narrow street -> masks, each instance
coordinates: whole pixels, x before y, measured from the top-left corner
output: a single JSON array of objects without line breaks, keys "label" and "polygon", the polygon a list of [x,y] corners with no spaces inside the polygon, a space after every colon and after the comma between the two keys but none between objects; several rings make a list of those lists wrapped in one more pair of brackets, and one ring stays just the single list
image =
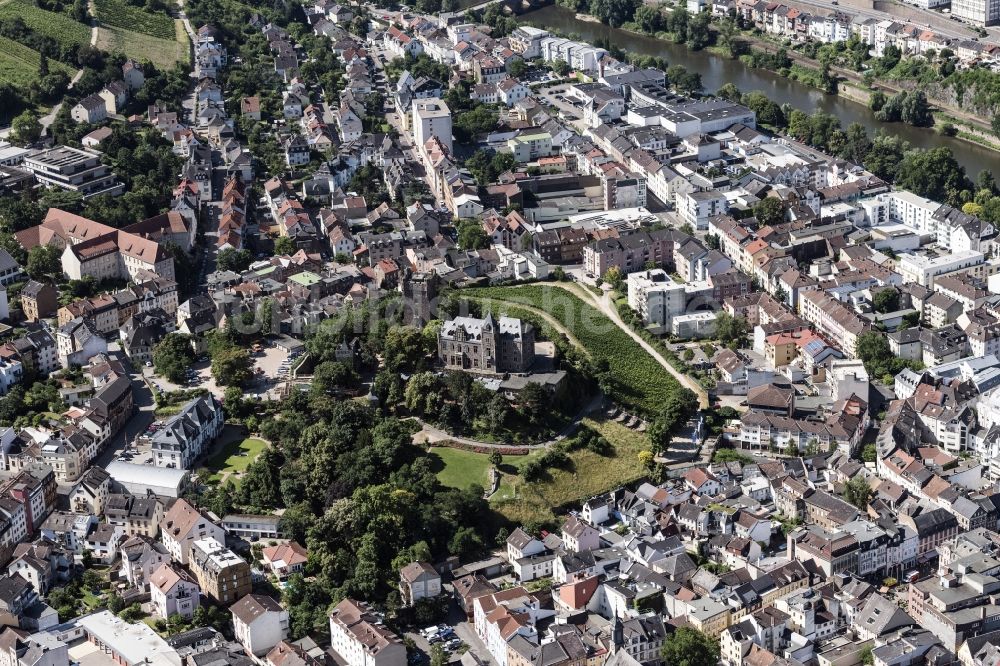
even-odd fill
[{"label": "narrow street", "polygon": [[[398,134],[400,148],[414,177],[424,181],[433,193],[433,183],[426,172],[417,152],[417,147],[412,144],[410,134],[403,126],[402,118],[395,111],[386,112],[386,120]],[[380,48],[376,46],[371,50],[372,60],[378,72],[384,73],[384,65],[389,59],[388,55]],[[392,82],[386,77],[385,81],[386,91],[385,95],[387,102],[391,103],[391,96],[389,92],[393,87]],[[436,198],[438,205],[443,205],[443,201]]]},{"label": "narrow street", "polygon": [[142,373],[132,366],[131,362],[121,350],[116,342],[109,346],[109,355],[120,361],[128,372],[132,383],[133,401],[136,409],[134,415],[120,432],[111,439],[102,452],[97,455],[93,462],[95,466],[105,467],[124,451],[128,443],[144,432],[155,419],[155,400],[151,390],[142,377]]}]

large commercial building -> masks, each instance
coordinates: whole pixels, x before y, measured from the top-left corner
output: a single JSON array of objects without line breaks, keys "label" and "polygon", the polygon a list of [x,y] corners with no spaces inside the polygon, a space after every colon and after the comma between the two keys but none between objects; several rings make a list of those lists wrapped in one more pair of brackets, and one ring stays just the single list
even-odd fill
[{"label": "large commercial building", "polygon": [[985,262],[985,257],[983,253],[976,251],[961,251],[952,253],[938,255],[922,254],[904,254],[899,259],[897,267],[898,271],[902,276],[904,282],[914,282],[929,288],[933,288],[935,278],[950,273],[979,266]]},{"label": "large commercial building", "polygon": [[97,646],[103,658],[123,666],[181,666],[182,660],[176,650],[147,625],[141,622],[129,623],[117,617],[109,611],[104,610],[74,620],[90,642]]},{"label": "large commercial building", "polygon": [[62,269],[70,279],[81,279],[85,276],[91,276],[98,280],[111,279],[124,279],[136,282],[143,282],[149,279],[148,273],[173,280],[174,276],[173,258],[157,241],[126,230],[122,230],[55,208],[50,208],[41,224],[16,233],[15,237],[25,250],[41,245],[64,248],[62,258]]},{"label": "large commercial building", "polygon": [[1000,22],[1000,0],[952,0],[951,7],[952,16],[965,20],[976,25],[983,26],[993,25]]},{"label": "large commercial building", "polygon": [[104,194],[115,196],[123,192],[124,187],[106,165],[102,163],[99,154],[65,146],[59,146],[29,155],[24,160],[24,168],[33,174],[42,185],[78,192],[86,198]]}]

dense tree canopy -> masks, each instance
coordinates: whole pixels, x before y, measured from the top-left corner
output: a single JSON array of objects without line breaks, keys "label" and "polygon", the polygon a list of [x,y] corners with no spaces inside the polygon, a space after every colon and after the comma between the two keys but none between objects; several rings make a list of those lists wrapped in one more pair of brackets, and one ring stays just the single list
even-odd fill
[{"label": "dense tree canopy", "polygon": [[490,240],[479,220],[471,219],[458,220],[457,227],[459,248],[467,250],[482,249],[490,246]]},{"label": "dense tree canopy", "polygon": [[683,388],[671,393],[660,413],[649,426],[648,432],[653,445],[659,450],[665,450],[669,445],[674,432],[689,419],[696,414],[699,406],[697,397],[690,389]]},{"label": "dense tree canopy", "polygon": [[781,200],[775,197],[764,197],[753,207],[753,213],[758,222],[759,226],[771,226],[780,224],[785,221],[785,206]]},{"label": "dense tree canopy", "polygon": [[273,445],[250,466],[236,493],[224,486],[204,500],[217,509],[239,508],[266,511],[284,507],[283,528],[304,542],[311,553],[308,574],[318,576],[315,583],[306,587],[293,577],[284,598],[290,605],[293,638],[322,626],[323,614],[330,603],[348,595],[370,600],[397,602],[395,586],[399,568],[415,558],[434,559],[456,552],[470,558],[479,554],[495,537],[496,525],[477,485],[461,491],[442,487],[425,452],[411,444],[412,425],[390,417],[382,417],[363,404],[314,393],[295,393],[279,405],[273,417],[265,420],[261,432]]},{"label": "dense tree canopy", "polygon": [[900,292],[893,287],[889,287],[876,292],[873,297],[873,306],[876,312],[883,313],[894,312],[899,309],[900,303]]},{"label": "dense tree canopy", "polygon": [[733,316],[728,313],[723,311],[718,313],[716,318],[715,335],[721,342],[731,348],[738,348],[745,344],[750,331],[750,327],[745,317],[737,316]]},{"label": "dense tree canopy", "polygon": [[291,255],[298,251],[294,241],[289,236],[281,236],[274,241],[274,255]]},{"label": "dense tree canopy", "polygon": [[43,279],[47,277],[56,277],[61,276],[62,272],[61,256],[62,252],[59,247],[52,245],[39,245],[32,248],[28,253],[26,271],[34,279]]},{"label": "dense tree canopy", "polygon": [[845,486],[844,491],[844,499],[851,504],[860,510],[864,511],[868,507],[868,502],[872,494],[872,490],[866,477],[861,474],[850,479]]},{"label": "dense tree canopy", "polygon": [[217,383],[226,386],[232,385],[237,386],[246,382],[252,377],[253,365],[246,349],[233,346],[212,355],[211,366],[212,374]]},{"label": "dense tree canopy", "polygon": [[670,666],[716,666],[719,659],[719,647],[717,641],[696,629],[689,627],[680,627],[664,641],[661,651],[661,656],[666,664]]},{"label": "dense tree canopy", "polygon": [[245,271],[253,261],[253,257],[249,250],[245,249],[238,250],[231,248],[225,248],[217,253],[216,264],[218,269],[239,272]]},{"label": "dense tree canopy", "polygon": [[636,11],[641,4],[638,0],[591,0],[590,5],[590,13],[597,18],[603,23],[612,27],[618,27],[627,21],[631,21]]},{"label": "dense tree canopy", "polygon": [[898,357],[893,354],[885,335],[877,331],[869,331],[858,336],[855,352],[856,356],[864,363],[866,371],[873,380],[877,379],[887,383],[891,382],[893,377],[903,369],[908,367],[918,371],[923,368],[922,364],[917,361],[909,361]]},{"label": "dense tree canopy", "polygon": [[496,110],[486,105],[480,104],[474,108],[457,114],[454,119],[453,132],[456,138],[463,142],[472,142],[480,135],[485,134],[497,128],[500,116]]},{"label": "dense tree canopy", "polygon": [[157,373],[172,382],[179,383],[184,379],[186,370],[190,367],[194,360],[194,353],[188,336],[180,333],[170,333],[153,349],[153,364]]}]

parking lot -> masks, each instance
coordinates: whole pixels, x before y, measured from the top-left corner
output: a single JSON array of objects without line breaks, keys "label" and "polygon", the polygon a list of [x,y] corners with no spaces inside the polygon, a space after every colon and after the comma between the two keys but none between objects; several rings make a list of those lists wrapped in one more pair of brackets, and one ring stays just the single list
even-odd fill
[{"label": "parking lot", "polygon": [[570,84],[561,84],[546,88],[539,88],[536,92],[540,93],[544,102],[550,106],[555,108],[561,115],[575,126],[582,129],[585,125],[581,119],[583,114],[581,102],[566,95]]},{"label": "parking lot", "polygon": [[154,369],[148,366],[143,368],[143,375],[150,383],[154,390],[161,392],[169,392],[199,388],[205,388],[215,395],[221,398],[225,388],[217,385],[212,377],[210,363],[208,356],[202,355],[196,361],[188,370],[186,381],[182,383],[174,383],[163,377],[156,375]]},{"label": "parking lot", "polygon": [[[244,389],[248,397],[264,396],[287,378],[291,361],[287,352],[273,344],[263,345],[258,353],[249,348],[255,371],[253,378]],[[143,367],[143,375],[156,391],[167,392],[204,388],[221,399],[226,388],[217,384],[211,374],[211,363],[206,355],[201,355],[189,369],[187,380],[183,383],[175,383],[157,375],[152,367]]]},{"label": "parking lot", "polygon": [[256,368],[253,381],[245,387],[246,397],[267,399],[273,395],[273,391],[281,384],[289,378],[291,365],[298,356],[297,354],[291,356],[285,351],[272,344],[264,347],[258,352],[251,354]]},{"label": "parking lot", "polygon": [[162,422],[154,421],[135,437],[129,441],[127,446],[116,455],[115,458],[124,462],[136,464],[153,464],[151,444],[148,440],[144,440],[145,437],[151,437],[162,428]]},{"label": "parking lot", "polygon": [[455,627],[444,624],[429,627],[413,632],[409,632],[405,635],[412,640],[422,655],[411,659],[411,666],[428,663],[434,645],[442,646],[450,662],[456,662],[460,660],[462,654],[471,648],[478,657],[489,656],[485,649],[479,650],[472,646],[467,647],[467,643],[459,635],[467,633],[461,631],[464,622]]}]

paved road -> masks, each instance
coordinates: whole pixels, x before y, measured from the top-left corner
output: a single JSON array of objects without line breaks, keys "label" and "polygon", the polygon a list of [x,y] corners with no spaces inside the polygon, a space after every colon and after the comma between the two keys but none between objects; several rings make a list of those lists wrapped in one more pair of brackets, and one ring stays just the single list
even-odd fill
[{"label": "paved road", "polygon": [[[399,147],[407,161],[407,165],[414,177],[423,179],[432,190],[432,182],[426,173],[422,163],[419,159],[416,148],[411,141],[409,132],[403,128],[402,119],[394,112],[388,112],[385,116],[387,121],[398,134]],[[378,72],[384,72],[385,63],[391,59],[391,54],[386,54],[378,45],[373,44],[369,50],[373,62]],[[388,90],[395,84],[386,78],[385,83]],[[443,205],[443,201],[437,199],[437,205]],[[386,100],[392,99],[390,95],[386,94]]]},{"label": "paved road", "polygon": [[461,622],[454,626],[457,637],[469,646],[470,651],[478,657],[486,664],[493,666],[496,662],[483,642],[476,633],[474,625],[468,622]]},{"label": "paved road", "polygon": [[134,368],[129,360],[121,350],[117,343],[111,343],[109,347],[109,355],[120,361],[129,373],[132,382],[133,400],[136,407],[136,413],[127,423],[124,429],[114,437],[106,447],[95,459],[91,465],[105,467],[123,451],[128,443],[144,432],[154,420],[155,401],[148,385],[143,381],[141,373]]},{"label": "paved road", "polygon": [[178,16],[182,21],[186,31],[190,38],[193,46],[195,39],[195,33],[188,19],[184,8],[185,6],[185,0],[178,0],[179,11]]}]

